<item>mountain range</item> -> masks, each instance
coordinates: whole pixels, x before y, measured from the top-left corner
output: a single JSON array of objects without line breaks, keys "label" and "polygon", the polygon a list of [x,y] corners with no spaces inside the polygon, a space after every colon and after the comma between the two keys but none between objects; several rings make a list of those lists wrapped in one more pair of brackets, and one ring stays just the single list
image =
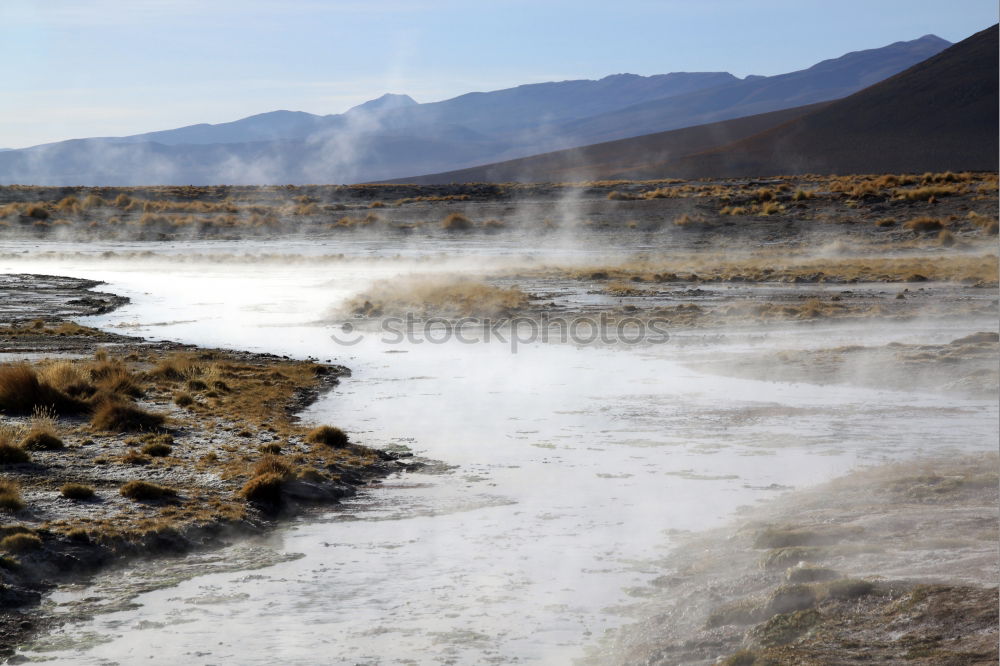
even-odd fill
[{"label": "mountain range", "polygon": [[994,25],[895,75],[841,99],[676,130],[564,150],[455,171],[398,179],[394,182],[425,184],[458,182],[553,181],[761,176],[802,173],[867,173],[981,170],[996,171],[999,145],[997,125],[1000,31]]},{"label": "mountain range", "polygon": [[[498,91],[470,93],[439,102],[419,104],[408,96],[388,94],[342,113],[324,116],[292,111],[275,111],[215,125],[201,124],[132,136],[79,139],[0,152],[0,184],[74,185],[347,183],[386,180],[417,174],[444,172],[551,151],[714,123],[730,142],[751,136],[769,123],[790,120],[785,110],[843,98],[896,74],[941,52],[951,44],[931,34],[918,39],[846,54],[799,71],[773,76],[749,76],[741,79],[725,72],[682,72],[651,76],[619,74],[599,79],[530,84]],[[719,122],[737,118],[745,119],[722,130]],[[714,145],[703,142],[692,146],[702,151]]]}]

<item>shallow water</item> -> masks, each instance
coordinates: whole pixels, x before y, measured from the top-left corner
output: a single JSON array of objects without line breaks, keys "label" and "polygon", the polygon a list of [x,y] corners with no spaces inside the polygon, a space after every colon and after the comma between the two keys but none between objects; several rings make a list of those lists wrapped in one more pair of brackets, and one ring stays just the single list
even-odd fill
[{"label": "shallow water", "polygon": [[[180,244],[155,244],[153,257],[99,261],[85,257],[125,246],[65,246],[62,259],[41,259],[28,243],[23,258],[0,261],[0,270],[63,274],[107,280],[107,290],[132,297],[133,304],[89,323],[140,335],[332,360],[349,366],[355,374],[308,410],[306,420],[341,425],[359,442],[375,446],[406,445],[418,454],[456,466],[448,472],[395,476],[319,519],[297,522],[262,541],[184,558],[168,576],[158,567],[101,576],[91,585],[51,595],[52,611],[72,616],[84,609],[102,610],[89,619],[72,622],[25,653],[33,658],[92,664],[121,663],[568,663],[606,630],[628,620],[627,605],[659,571],[649,563],[669,550],[676,531],[705,529],[730,520],[736,509],[795,487],[822,482],[858,465],[930,454],[994,449],[997,406],[993,401],[958,400],[927,394],[732,379],[700,373],[683,366],[692,355],[767,347],[833,346],[894,340],[941,342],[969,333],[983,322],[936,321],[897,330],[860,325],[798,328],[724,337],[677,333],[667,344],[639,346],[522,345],[514,355],[507,344],[385,344],[372,332],[355,346],[342,347],[329,338],[337,329],[321,323],[333,305],[379,278],[416,270],[470,271],[500,255],[525,255],[515,245],[469,247],[441,258],[441,245],[399,247],[367,240],[327,249],[310,243],[214,243],[196,248],[204,253],[346,253],[346,259],[308,266],[274,262],[216,265],[162,260],[193,248]],[[565,258],[590,251],[569,248]]]}]

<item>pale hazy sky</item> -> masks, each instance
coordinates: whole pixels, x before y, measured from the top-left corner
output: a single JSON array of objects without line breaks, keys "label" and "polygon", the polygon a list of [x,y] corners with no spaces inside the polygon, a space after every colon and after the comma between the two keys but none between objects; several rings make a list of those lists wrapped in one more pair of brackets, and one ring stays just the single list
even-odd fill
[{"label": "pale hazy sky", "polygon": [[956,42],[998,21],[996,0],[822,0],[663,0],[659,1],[515,0],[491,2],[468,0],[0,0],[0,70],[5,89],[0,101],[0,147],[20,147],[70,138],[131,134],[204,122],[217,123],[279,108],[332,114],[387,92],[405,93],[424,103],[476,90],[491,90],[530,82],[601,77],[622,71],[646,75],[676,71],[729,71],[739,76],[789,72],[844,53],[933,34]]}]

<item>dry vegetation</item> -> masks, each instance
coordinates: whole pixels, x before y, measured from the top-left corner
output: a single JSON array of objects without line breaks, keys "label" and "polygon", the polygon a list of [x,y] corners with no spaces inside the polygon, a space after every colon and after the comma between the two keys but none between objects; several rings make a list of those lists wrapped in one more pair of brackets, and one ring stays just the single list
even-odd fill
[{"label": "dry vegetation", "polygon": [[[0,556],[18,565],[0,569],[4,589],[39,590],[52,583],[52,562],[61,562],[69,548],[79,568],[99,567],[122,556],[188,548],[203,540],[199,531],[226,524],[253,530],[268,516],[319,502],[332,502],[352,492],[353,487],[384,472],[387,455],[349,442],[344,432],[331,426],[310,430],[296,420],[295,413],[325,387],[333,385],[342,368],[243,353],[209,350],[178,351],[166,346],[131,341],[113,351],[98,349],[92,356],[0,364],[0,509],[4,514]],[[30,322],[0,328],[0,344],[30,340],[33,347],[58,338],[57,327]],[[73,332],[94,344],[103,334],[80,327]],[[183,409],[175,404],[178,393],[193,397]]]},{"label": "dry vegetation", "polygon": [[470,279],[431,277],[408,277],[377,283],[360,295],[349,301],[344,308],[347,314],[362,317],[405,317],[410,314],[416,318],[440,317],[449,318],[471,317],[478,318],[500,318],[512,316],[527,305],[529,301],[528,295],[516,287],[500,287]]},{"label": "dry vegetation", "polygon": [[657,259],[633,260],[611,265],[598,264],[583,267],[543,269],[519,274],[556,276],[568,275],[577,279],[665,283],[687,282],[833,283],[837,284],[940,281],[991,286],[997,284],[998,260],[997,254],[858,254],[818,256],[807,251],[799,252],[760,250],[742,256],[715,252],[676,254]]},{"label": "dry vegetation", "polygon": [[[232,516],[243,512],[234,501],[241,479],[259,475],[253,464],[259,456],[253,433],[297,443],[295,457],[288,457],[288,470],[297,470],[304,464],[328,466],[335,460],[362,465],[373,456],[348,448],[347,435],[330,425],[308,433],[295,423],[291,410],[305,391],[314,390],[333,370],[316,364],[285,361],[261,362],[229,357],[225,352],[183,353],[133,353],[128,360],[99,351],[93,359],[0,365],[1,413],[9,418],[31,412],[25,421],[5,421],[0,432],[0,463],[11,473],[19,473],[30,484],[38,480],[28,470],[17,468],[32,459],[32,453],[49,452],[59,456],[64,465],[81,457],[98,463],[98,473],[114,459],[125,465],[151,466],[158,459],[167,467],[188,466],[215,473],[231,483],[229,502]],[[193,443],[181,441],[220,427],[250,436],[242,450],[229,444],[206,449],[202,440],[194,443],[200,455],[195,459],[193,450],[177,458],[175,448],[190,449]],[[170,407],[179,386],[199,397],[183,413]],[[63,494],[74,493],[77,481],[64,486]],[[196,511],[193,503],[189,515],[208,518],[210,514]],[[205,490],[191,486],[187,489],[201,494]],[[128,521],[116,527],[128,532]],[[126,438],[127,433],[139,433],[139,437]],[[77,443],[85,438],[91,446]]]},{"label": "dry vegetation", "polygon": [[[526,214],[519,203],[549,203],[554,211],[569,199],[579,210],[573,225],[619,232],[624,226],[607,218],[624,208],[637,221],[625,227],[640,232],[669,228],[669,223],[696,208],[704,223],[680,226],[699,233],[736,220],[748,225],[774,218],[821,228],[830,224],[848,226],[863,220],[866,207],[888,208],[901,222],[920,217],[943,218],[956,231],[971,238],[996,233],[996,173],[946,173],[833,176],[809,175],[768,179],[619,181],[522,184],[475,183],[434,186],[382,185],[346,186],[87,188],[38,188],[14,186],[0,188],[0,235],[29,236],[65,234],[87,237],[150,239],[205,237],[238,238],[296,233],[335,234],[350,231],[444,234],[514,230],[544,233],[557,226],[546,214]],[[986,219],[982,224],[970,222],[969,213]]]},{"label": "dry vegetation", "polygon": [[[389,317],[499,318],[542,311],[571,315],[566,306],[550,306],[516,286],[520,283],[559,282],[567,292],[582,289],[621,300],[613,314],[662,317],[674,326],[708,326],[722,324],[856,317],[906,318],[924,314],[947,316],[940,302],[926,311],[905,292],[862,298],[802,289],[793,297],[770,299],[701,299],[697,288],[712,283],[767,285],[871,285],[893,283],[915,287],[992,288],[998,284],[997,217],[997,175],[990,173],[804,176],[763,180],[604,182],[498,186],[492,197],[536,197],[529,220],[518,205],[488,208],[489,221],[477,223],[475,200],[429,226],[459,239],[484,230],[518,231],[530,224],[539,235],[571,225],[570,233],[595,233],[587,241],[601,243],[601,233],[646,235],[647,247],[670,248],[613,261],[521,266],[481,273],[478,280],[403,277],[372,286],[348,302],[338,315],[373,319]],[[571,197],[575,220],[567,222],[558,197]],[[411,219],[413,230],[428,225]]]}]

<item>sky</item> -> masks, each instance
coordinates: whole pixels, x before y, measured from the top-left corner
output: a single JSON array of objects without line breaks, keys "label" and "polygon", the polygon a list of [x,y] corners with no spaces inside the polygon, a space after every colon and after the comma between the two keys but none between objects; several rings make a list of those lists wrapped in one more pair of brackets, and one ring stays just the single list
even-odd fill
[{"label": "sky", "polygon": [[736,75],[772,75],[805,68],[823,59],[933,33],[954,43],[998,21],[996,0],[754,0],[621,0],[617,2],[582,0],[463,0],[0,0],[0,76],[6,89],[0,99],[0,148],[16,148],[72,138],[128,135],[204,122],[217,123],[279,109],[335,114],[387,92],[409,94],[419,102],[439,101],[464,93],[552,80],[591,79],[624,72],[648,75],[679,71],[728,71]]}]

